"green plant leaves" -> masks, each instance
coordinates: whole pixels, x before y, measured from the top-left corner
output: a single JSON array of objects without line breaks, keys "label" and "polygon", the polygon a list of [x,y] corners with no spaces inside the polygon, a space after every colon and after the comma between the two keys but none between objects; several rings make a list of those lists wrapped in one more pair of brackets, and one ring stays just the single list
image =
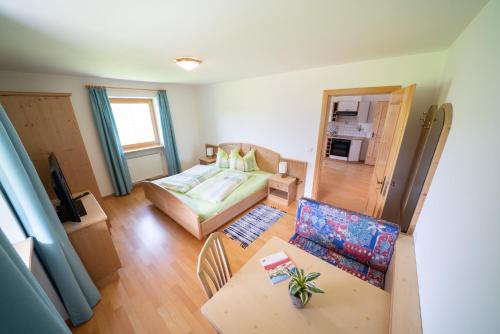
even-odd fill
[{"label": "green plant leaves", "polygon": [[304,270],[302,269],[298,269],[296,275],[297,279],[302,282],[303,282],[304,278]]},{"label": "green plant leaves", "polygon": [[310,297],[308,292],[306,291],[301,291],[300,294],[300,298],[302,302],[303,306],[304,305],[308,302],[309,298]]},{"label": "green plant leaves", "polygon": [[306,283],[307,290],[312,293],[323,293],[325,292],[321,289],[315,286],[315,284],[311,282],[307,282],[309,283]]},{"label": "green plant leaves", "polygon": [[292,285],[294,286],[291,286],[289,290],[290,294],[295,296],[298,292],[302,290],[301,286],[300,286],[296,284]]},{"label": "green plant leaves", "polygon": [[300,298],[303,304],[307,303],[312,293],[324,293],[324,291],[316,286],[312,281],[316,279],[320,276],[320,273],[314,272],[306,274],[303,269],[298,269],[291,273],[291,278],[288,285],[290,295],[301,297]]},{"label": "green plant leaves", "polygon": [[314,280],[320,276],[320,273],[314,272],[310,273],[305,276],[305,282],[309,282]]}]

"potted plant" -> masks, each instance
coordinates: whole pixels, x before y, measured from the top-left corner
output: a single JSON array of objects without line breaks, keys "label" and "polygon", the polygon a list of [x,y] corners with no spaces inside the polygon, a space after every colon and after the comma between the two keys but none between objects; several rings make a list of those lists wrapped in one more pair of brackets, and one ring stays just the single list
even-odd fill
[{"label": "potted plant", "polygon": [[325,293],[322,289],[318,288],[313,281],[319,277],[321,273],[314,272],[306,274],[303,269],[295,269],[290,272],[290,280],[288,286],[291,300],[293,305],[297,308],[303,308],[307,304],[311,297],[313,293]]}]

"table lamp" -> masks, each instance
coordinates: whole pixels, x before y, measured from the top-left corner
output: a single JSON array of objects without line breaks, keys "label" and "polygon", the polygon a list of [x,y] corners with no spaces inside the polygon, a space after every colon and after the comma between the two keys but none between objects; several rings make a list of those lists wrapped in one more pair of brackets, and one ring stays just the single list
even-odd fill
[{"label": "table lamp", "polygon": [[282,161],[280,162],[279,163],[279,175],[280,173],[282,178],[283,177],[287,176],[287,163],[286,161]]}]

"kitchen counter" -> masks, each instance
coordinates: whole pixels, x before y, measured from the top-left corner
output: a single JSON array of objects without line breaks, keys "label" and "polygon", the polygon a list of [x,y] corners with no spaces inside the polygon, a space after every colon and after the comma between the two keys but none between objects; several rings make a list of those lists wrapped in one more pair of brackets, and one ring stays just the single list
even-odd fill
[{"label": "kitchen counter", "polygon": [[358,136],[336,135],[332,135],[334,136],[328,136],[328,138],[342,139],[349,140],[361,140],[368,139],[370,138]]}]

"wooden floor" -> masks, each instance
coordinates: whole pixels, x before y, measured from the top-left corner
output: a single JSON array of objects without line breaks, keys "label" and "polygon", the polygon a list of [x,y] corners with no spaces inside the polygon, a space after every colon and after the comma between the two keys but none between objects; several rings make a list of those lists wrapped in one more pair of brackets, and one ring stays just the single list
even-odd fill
[{"label": "wooden floor", "polygon": [[339,207],[359,212],[365,212],[367,201],[367,197],[371,178],[373,173],[374,167],[360,163],[355,163],[338,160],[329,159],[325,158],[322,162],[318,193],[318,200],[332,204]]},{"label": "wooden floor", "polygon": [[[123,265],[119,272],[119,280],[101,289],[102,300],[94,309],[94,317],[88,322],[71,330],[76,333],[216,333],[201,314],[200,308],[206,300],[195,273],[197,257],[204,242],[196,239],[147,201],[141,187],[136,187],[130,195],[122,197],[113,197],[105,199],[104,206],[112,225],[112,237]],[[273,235],[288,240],[293,233],[295,217],[296,203],[287,209],[287,214],[283,217],[246,249],[241,248],[238,243],[229,239],[224,234],[223,241],[234,273]]]}]

